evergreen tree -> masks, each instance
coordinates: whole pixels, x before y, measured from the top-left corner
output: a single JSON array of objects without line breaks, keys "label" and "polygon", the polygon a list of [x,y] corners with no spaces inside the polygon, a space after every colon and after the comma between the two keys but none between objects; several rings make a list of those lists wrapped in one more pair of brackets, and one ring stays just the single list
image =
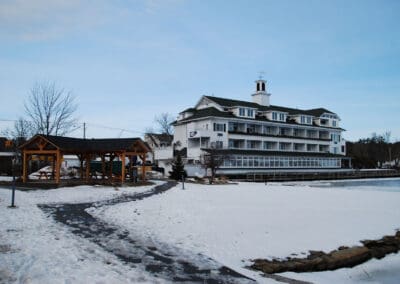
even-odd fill
[{"label": "evergreen tree", "polygon": [[172,165],[172,171],[169,172],[170,176],[170,178],[176,180],[180,180],[182,179],[182,175],[187,178],[187,174],[185,170],[184,171],[184,166],[182,160],[181,155],[178,153]]}]

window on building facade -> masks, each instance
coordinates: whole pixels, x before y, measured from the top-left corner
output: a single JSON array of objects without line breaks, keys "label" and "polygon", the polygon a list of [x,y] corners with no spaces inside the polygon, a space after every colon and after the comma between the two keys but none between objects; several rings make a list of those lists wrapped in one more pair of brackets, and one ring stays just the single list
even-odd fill
[{"label": "window on building facade", "polygon": [[285,121],[285,115],[282,113],[280,113],[279,116],[279,120],[281,121]]},{"label": "window on building facade", "polygon": [[332,120],[332,126],[335,127],[337,126],[337,121],[336,120]]},{"label": "window on building facade", "polygon": [[312,118],[309,116],[301,116],[301,124],[312,124]]},{"label": "window on building facade", "polygon": [[226,131],[226,127],[225,124],[219,123],[214,123],[214,127],[213,127],[214,129],[212,130],[217,131],[224,132]]},{"label": "window on building facade", "polygon": [[250,149],[257,149],[258,147],[258,141],[249,140],[248,142],[247,140],[247,148]]},{"label": "window on building facade", "polygon": [[252,109],[247,109],[247,116],[250,117],[254,117],[254,110]]},{"label": "window on building facade", "polygon": [[290,130],[289,128],[285,128],[281,127],[279,130],[279,134],[282,136],[289,136],[290,134]]},{"label": "window on building facade", "polygon": [[264,141],[263,146],[264,149],[267,150],[272,150],[276,149],[277,142]]},{"label": "window on building facade", "polygon": [[255,125],[251,124],[248,124],[247,127],[246,132],[249,133],[254,133],[255,131]]},{"label": "window on building facade", "polygon": [[272,120],[278,120],[278,113],[274,112],[272,112]]},{"label": "window on building facade", "polygon": [[290,150],[291,147],[291,143],[282,142],[280,143],[279,144],[279,149],[282,150]]},{"label": "window on building facade", "polygon": [[331,140],[336,143],[340,142],[340,135],[335,133],[332,133],[331,136]]},{"label": "window on building facade", "polygon": [[246,109],[244,108],[239,108],[239,116],[245,116],[246,114]]},{"label": "window on building facade", "polygon": [[244,140],[229,139],[229,148],[233,148],[238,149],[243,148],[244,142]]},{"label": "window on building facade", "polygon": [[341,158],[308,157],[276,157],[266,156],[268,157],[260,156],[235,156],[224,161],[224,167],[237,168],[245,167],[260,168],[340,168],[341,164]]}]

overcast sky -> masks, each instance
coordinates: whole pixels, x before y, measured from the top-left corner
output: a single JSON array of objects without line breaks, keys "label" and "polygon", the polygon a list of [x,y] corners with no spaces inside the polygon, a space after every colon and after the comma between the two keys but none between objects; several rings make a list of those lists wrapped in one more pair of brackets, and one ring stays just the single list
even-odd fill
[{"label": "overcast sky", "polygon": [[[79,105],[77,114],[81,123],[88,122],[88,137],[124,137],[141,136],[145,129],[152,126],[155,114],[168,112],[176,116],[180,111],[197,103],[202,94],[250,101],[260,71],[264,72],[272,104],[306,109],[323,107],[337,113],[342,118],[341,125],[347,130],[343,136],[350,141],[391,130],[393,139],[400,139],[400,1],[235,1],[133,0],[129,1],[85,0],[0,0],[0,120],[14,120],[23,114],[23,103],[36,81],[55,81],[59,86],[73,91]],[[7,126],[8,122],[0,122],[0,130]],[[71,136],[82,136],[81,128]],[[130,130],[108,129],[100,126]]]}]

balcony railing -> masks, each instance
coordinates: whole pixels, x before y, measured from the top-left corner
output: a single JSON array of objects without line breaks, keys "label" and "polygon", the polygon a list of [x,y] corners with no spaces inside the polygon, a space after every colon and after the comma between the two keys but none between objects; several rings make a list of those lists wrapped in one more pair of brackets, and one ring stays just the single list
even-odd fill
[{"label": "balcony railing", "polygon": [[326,141],[330,141],[332,140],[328,137],[329,138],[315,137],[303,137],[292,135],[283,135],[278,133],[276,134],[272,134],[256,132],[249,133],[244,131],[235,131],[229,130],[228,132],[229,134],[248,135],[252,136],[271,137],[289,138],[294,139],[309,140]]}]

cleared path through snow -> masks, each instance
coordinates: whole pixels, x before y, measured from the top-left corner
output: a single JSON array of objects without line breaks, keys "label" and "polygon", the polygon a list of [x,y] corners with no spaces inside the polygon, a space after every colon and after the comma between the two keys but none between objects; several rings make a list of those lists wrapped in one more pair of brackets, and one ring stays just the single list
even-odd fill
[{"label": "cleared path through snow", "polygon": [[184,252],[178,248],[159,243],[154,243],[151,239],[147,240],[143,239],[132,239],[127,231],[122,228],[104,222],[94,217],[88,213],[88,209],[93,207],[98,208],[104,206],[111,206],[119,203],[135,201],[150,197],[156,194],[160,194],[175,186],[176,182],[170,182],[156,186],[149,192],[135,194],[122,196],[110,200],[98,202],[73,204],[48,204],[38,205],[42,210],[50,215],[57,221],[70,227],[73,233],[79,236],[90,240],[109,252],[113,254],[130,265],[150,272],[156,276],[169,281],[185,281],[205,283],[253,283],[254,281],[218,263],[214,260],[206,256],[199,254],[191,254],[186,251]]}]

